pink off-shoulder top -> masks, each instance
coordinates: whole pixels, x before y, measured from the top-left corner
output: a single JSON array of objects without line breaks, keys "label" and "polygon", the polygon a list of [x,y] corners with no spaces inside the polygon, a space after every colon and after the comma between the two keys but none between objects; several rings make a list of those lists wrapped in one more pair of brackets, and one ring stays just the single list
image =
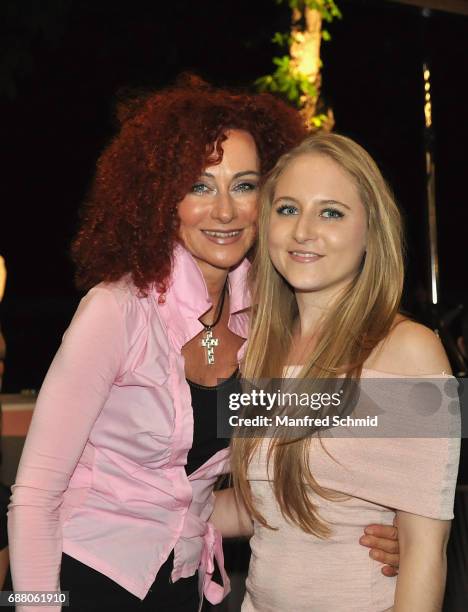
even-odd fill
[{"label": "pink off-shoulder top", "polygon": [[[257,506],[269,524],[278,530],[270,530],[255,522],[253,536],[250,541],[252,553],[242,612],[381,612],[392,609],[397,578],[384,577],[381,572],[381,564],[370,558],[368,549],[358,543],[364,527],[372,523],[391,525],[397,509],[436,519],[453,519],[453,503],[459,457],[459,414],[456,409],[457,401],[445,393],[444,386],[452,377],[438,375],[431,377],[398,377],[373,370],[363,370],[362,378],[376,378],[373,388],[379,389],[378,379],[382,380],[382,395],[378,402],[380,407],[400,420],[402,412],[410,416],[424,415],[424,407],[419,406],[415,387],[423,378],[440,391],[441,402],[437,414],[447,437],[392,437],[376,438],[347,435],[322,438],[326,453],[317,437],[312,437],[310,447],[310,464],[312,473],[321,486],[344,494],[341,500],[330,501],[311,492],[311,498],[321,517],[331,528],[331,537],[324,539],[308,534],[284,519],[276,500],[267,474],[266,459],[268,440],[264,440],[249,467],[248,477]],[[289,370],[289,377],[293,376],[295,370]]]}]

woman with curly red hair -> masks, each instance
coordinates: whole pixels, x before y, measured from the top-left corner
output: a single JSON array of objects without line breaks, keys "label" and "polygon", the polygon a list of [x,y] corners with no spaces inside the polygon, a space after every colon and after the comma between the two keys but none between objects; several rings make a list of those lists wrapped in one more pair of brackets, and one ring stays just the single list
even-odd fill
[{"label": "woman with curly red hair", "polygon": [[[255,240],[258,185],[261,175],[272,168],[279,156],[301,140],[305,132],[299,114],[268,94],[254,95],[218,90],[193,80],[185,84],[149,95],[119,108],[120,131],[98,160],[96,177],[84,210],[81,228],[73,245],[79,286],[90,290],[80,304],[41,389],[13,491],[9,520],[13,583],[16,591],[70,591],[70,610],[151,610],[188,612],[199,609],[202,592],[212,603],[220,602],[230,587],[224,571],[220,534],[209,521],[214,505],[213,485],[220,474],[229,471],[227,442],[216,437],[216,392],[218,379],[226,378],[225,385],[236,385],[238,356],[247,335],[249,297],[245,287],[247,253]],[[216,558],[224,586],[212,581]]]}]

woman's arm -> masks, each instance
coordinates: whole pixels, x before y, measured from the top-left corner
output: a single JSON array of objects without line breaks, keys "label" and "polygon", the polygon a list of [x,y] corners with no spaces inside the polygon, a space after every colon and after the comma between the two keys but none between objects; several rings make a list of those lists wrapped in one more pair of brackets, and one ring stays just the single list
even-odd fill
[{"label": "woman's arm", "polygon": [[220,532],[224,538],[241,537],[249,537],[253,535],[253,523],[247,511],[241,501],[236,499],[233,488],[229,488],[214,492],[216,500],[213,512],[209,520]]},{"label": "woman's arm", "polygon": [[[446,546],[450,529],[450,521],[427,517],[398,510],[397,515],[397,523],[399,538],[400,562],[396,593],[394,612],[435,612],[441,610],[446,576]],[[450,363],[440,340],[433,331],[419,324],[399,316],[397,323],[375,355],[371,367],[391,374],[416,377],[432,375],[436,377],[451,373]],[[448,487],[448,483],[440,483],[440,487]],[[427,470],[431,469],[428,456]]]},{"label": "woman's arm", "polygon": [[9,543],[13,583],[15,590],[58,590],[62,546],[62,535],[59,517],[59,510],[71,476],[88,440],[90,432],[107,398],[113,382],[118,374],[123,353],[124,333],[124,320],[122,310],[109,290],[100,288],[91,291],[81,302],[42,386],[24,448],[9,508]]},{"label": "woman's arm", "polygon": [[[216,499],[213,512],[209,520],[221,533],[223,538],[242,537],[251,537],[253,533],[253,524],[250,516],[241,501],[236,500],[233,487],[214,492]],[[398,530],[396,526],[386,525],[371,525],[365,529],[365,536],[361,537],[360,544],[371,548],[370,554],[374,559],[383,563],[382,573],[387,576],[394,576],[398,573],[399,555]]]},{"label": "woman's arm", "polygon": [[450,530],[451,521],[432,519],[404,512],[397,511],[397,520],[400,537],[400,569],[397,582],[394,608],[394,612],[440,612],[442,606],[446,576],[446,548]]}]

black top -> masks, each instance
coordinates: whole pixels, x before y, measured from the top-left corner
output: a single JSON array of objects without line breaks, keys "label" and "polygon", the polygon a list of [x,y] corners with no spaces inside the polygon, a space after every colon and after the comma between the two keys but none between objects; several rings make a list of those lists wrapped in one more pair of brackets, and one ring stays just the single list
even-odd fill
[{"label": "black top", "polygon": [[218,385],[209,387],[195,383],[187,379],[191,392],[194,423],[194,431],[192,448],[188,451],[187,462],[185,469],[188,476],[207,461],[220,450],[228,446],[229,440],[225,438],[217,438],[217,391],[222,387],[224,392],[226,386],[233,387],[228,392],[239,392],[240,386],[238,378],[239,369],[237,369],[230,377]]}]

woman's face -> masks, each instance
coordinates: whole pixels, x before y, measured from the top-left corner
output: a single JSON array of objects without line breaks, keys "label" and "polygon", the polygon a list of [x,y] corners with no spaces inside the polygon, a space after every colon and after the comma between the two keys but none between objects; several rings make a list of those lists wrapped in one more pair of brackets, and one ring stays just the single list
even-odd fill
[{"label": "woman's face", "polygon": [[242,260],[253,243],[256,235],[257,202],[260,165],[254,140],[249,133],[239,130],[227,131],[227,139],[222,143],[223,155],[221,163],[206,167],[190,191],[179,204],[178,211],[180,222],[179,236],[183,244],[193,256],[204,274],[212,272],[216,269],[226,270],[236,265]]},{"label": "woman's face", "polygon": [[318,154],[303,154],[292,161],[280,176],[275,190],[268,230],[269,251],[274,266],[297,292],[315,292],[316,296],[325,298],[324,304],[352,280],[358,272],[366,249],[367,233],[367,214],[353,180],[335,161],[326,156]]}]

